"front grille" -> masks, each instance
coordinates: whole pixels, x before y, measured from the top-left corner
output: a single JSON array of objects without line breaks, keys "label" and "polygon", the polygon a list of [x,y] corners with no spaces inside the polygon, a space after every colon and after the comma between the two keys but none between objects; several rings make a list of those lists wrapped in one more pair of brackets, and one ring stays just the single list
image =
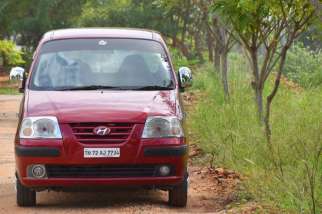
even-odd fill
[{"label": "front grille", "polygon": [[134,177],[151,177],[157,175],[157,171],[158,167],[153,165],[123,165],[119,166],[109,165],[110,166],[102,165],[91,165],[77,166],[55,165],[47,165],[46,168],[48,178],[99,178],[111,178]]},{"label": "front grille", "polygon": [[[70,125],[72,129],[74,135],[80,143],[89,144],[94,144],[92,143],[99,144],[117,144],[122,143],[128,140],[131,134],[134,124],[126,123],[71,123]],[[100,126],[104,126],[110,129],[110,133],[102,136],[94,134],[94,129]]]}]

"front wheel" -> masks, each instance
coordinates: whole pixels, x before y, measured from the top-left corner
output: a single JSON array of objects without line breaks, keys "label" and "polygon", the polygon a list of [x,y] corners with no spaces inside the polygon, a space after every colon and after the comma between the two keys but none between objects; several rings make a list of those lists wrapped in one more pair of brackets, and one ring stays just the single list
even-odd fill
[{"label": "front wheel", "polygon": [[17,193],[16,191],[17,197],[16,195],[17,205],[21,207],[34,206],[36,205],[36,193],[35,191],[24,186],[21,183],[18,177],[16,180],[16,185]]},{"label": "front wheel", "polygon": [[168,201],[170,206],[179,207],[186,207],[187,203],[188,187],[188,183],[187,178],[185,178],[182,183],[176,186],[169,190],[169,201]]}]

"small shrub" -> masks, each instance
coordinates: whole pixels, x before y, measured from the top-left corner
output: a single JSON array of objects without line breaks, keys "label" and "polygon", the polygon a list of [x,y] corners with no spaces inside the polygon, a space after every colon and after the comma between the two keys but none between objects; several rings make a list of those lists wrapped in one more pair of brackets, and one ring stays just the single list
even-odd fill
[{"label": "small shrub", "polygon": [[185,66],[188,67],[192,67],[198,63],[198,60],[189,60],[184,56],[182,54],[179,50],[174,48],[170,48],[170,53],[173,64],[176,71],[181,67]]},{"label": "small shrub", "polygon": [[312,51],[309,49],[298,43],[292,47],[288,53],[284,71],[287,77],[293,81],[297,82],[299,84],[303,87],[309,88],[310,87],[317,87],[322,85],[322,51]]},{"label": "small shrub", "polygon": [[14,42],[13,42],[9,40],[0,40],[0,66],[2,66],[7,70],[8,70],[8,66],[11,66],[24,64],[24,60],[22,58],[22,52],[18,50]]}]

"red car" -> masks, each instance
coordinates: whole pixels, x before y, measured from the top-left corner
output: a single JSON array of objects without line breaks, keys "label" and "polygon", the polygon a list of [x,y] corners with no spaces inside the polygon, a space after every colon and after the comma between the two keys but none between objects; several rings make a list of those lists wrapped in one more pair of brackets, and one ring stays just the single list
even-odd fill
[{"label": "red car", "polygon": [[36,192],[46,190],[55,190],[62,191],[72,189],[81,190],[108,187],[137,187],[158,188],[169,192],[169,204],[173,206],[187,206],[187,144],[183,129],[185,116],[180,99],[180,92],[192,84],[191,71],[185,67],[180,68],[176,76],[166,45],[159,33],[147,30],[131,29],[68,29],[51,31],[45,34],[36,49],[28,77],[24,78],[20,91],[24,93],[20,111],[20,118],[15,140],[17,206],[36,206]]}]

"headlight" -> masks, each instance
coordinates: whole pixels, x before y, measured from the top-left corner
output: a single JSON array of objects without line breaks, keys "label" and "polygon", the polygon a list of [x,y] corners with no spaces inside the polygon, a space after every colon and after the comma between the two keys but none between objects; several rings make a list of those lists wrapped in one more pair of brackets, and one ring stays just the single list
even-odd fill
[{"label": "headlight", "polygon": [[20,129],[20,133],[19,134],[20,138],[44,138],[57,139],[61,139],[62,137],[60,129],[58,123],[57,118],[52,116],[47,116],[45,117],[28,117],[23,119]]},{"label": "headlight", "polygon": [[180,121],[177,117],[169,116],[152,116],[147,118],[143,132],[142,137],[143,138],[157,138],[176,137],[182,137],[184,136]]}]

